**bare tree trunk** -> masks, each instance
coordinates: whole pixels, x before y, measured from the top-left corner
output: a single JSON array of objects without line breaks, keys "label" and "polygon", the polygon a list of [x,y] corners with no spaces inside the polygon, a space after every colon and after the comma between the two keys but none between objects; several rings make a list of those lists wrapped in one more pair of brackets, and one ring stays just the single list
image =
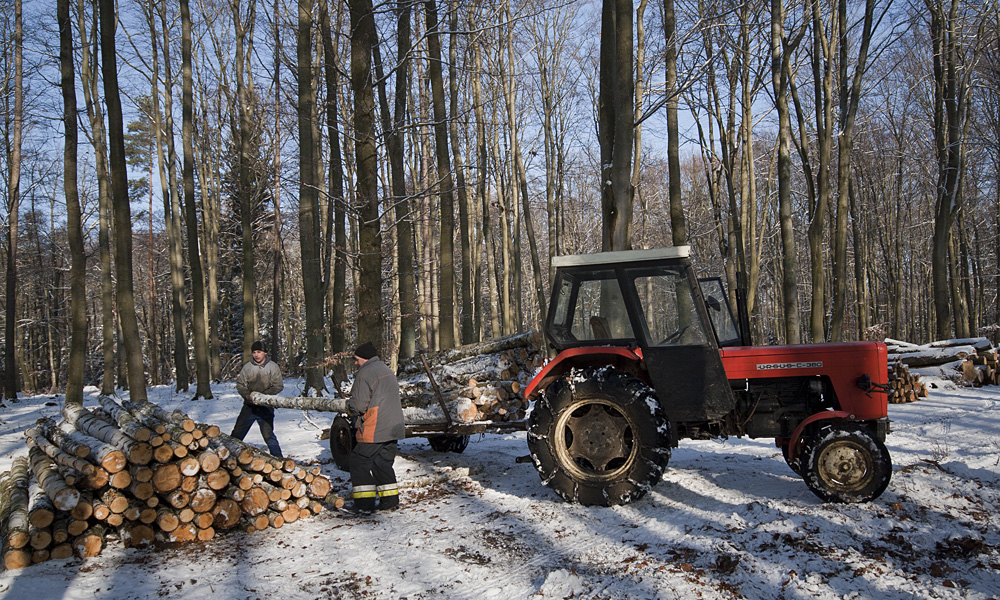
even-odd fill
[{"label": "bare tree trunk", "polygon": [[477,183],[482,207],[482,217],[481,228],[484,236],[487,265],[486,278],[488,282],[491,325],[491,335],[496,337],[502,334],[499,305],[499,294],[497,286],[494,241],[489,198],[487,186],[489,156],[486,140],[486,120],[482,96],[481,75],[483,71],[481,42],[473,45],[475,74],[472,78],[473,100],[475,112],[479,179]]},{"label": "bare tree trunk", "polygon": [[[321,31],[323,45],[327,95],[327,115],[330,151],[330,175],[329,192],[333,221],[333,266],[329,323],[330,347],[334,354],[346,351],[346,326],[345,318],[346,298],[346,258],[347,246],[344,178],[340,136],[337,124],[339,112],[339,89],[336,50],[334,45],[327,1],[323,0],[320,5]],[[333,364],[332,375],[335,382],[344,381],[347,375],[347,365],[341,362]]]},{"label": "bare tree trunk", "polygon": [[847,252],[847,238],[850,192],[851,165],[856,115],[862,89],[862,80],[867,67],[867,58],[873,29],[875,0],[866,0],[864,23],[853,78],[848,78],[847,67],[849,46],[847,0],[838,0],[840,48],[840,112],[839,155],[837,180],[838,194],[833,262],[833,296],[830,328],[831,340],[836,342],[844,340],[844,317],[846,304]]},{"label": "bare tree trunk", "polygon": [[783,30],[785,13],[782,0],[771,0],[771,64],[772,82],[779,119],[778,171],[780,238],[782,261],[782,298],[786,343],[795,344],[800,342],[800,320],[797,284],[798,272],[792,216],[792,180],[790,150],[791,126],[787,95],[789,83],[791,54],[804,34],[805,29],[800,29],[790,41]]},{"label": "bare tree trunk", "polygon": [[306,396],[311,389],[318,393],[325,390],[323,376],[324,328],[323,320],[324,300],[322,281],[323,268],[321,254],[320,216],[312,115],[312,109],[316,99],[313,81],[312,44],[313,0],[299,0],[298,7],[297,52],[298,100],[297,104],[300,151],[300,161],[299,219],[306,336]]},{"label": "bare tree trunk", "polygon": [[631,250],[631,228],[634,192],[631,182],[631,168],[634,107],[633,52],[633,27],[632,2],[624,0],[604,0],[602,12],[600,61],[600,88],[598,104],[598,133],[601,150],[602,222],[602,251]]},{"label": "bare tree trunk", "polygon": [[440,248],[441,262],[440,266],[439,321],[439,349],[451,349],[455,345],[454,300],[455,293],[454,224],[454,188],[448,144],[448,129],[442,67],[440,34],[435,0],[424,0],[427,30],[427,38],[434,127],[440,203]]},{"label": "bare tree trunk", "polygon": [[395,10],[397,18],[397,61],[395,69],[394,104],[393,111],[389,108],[384,82],[382,63],[378,43],[373,48],[382,119],[382,127],[386,137],[387,156],[390,170],[391,202],[394,211],[397,242],[398,285],[400,320],[399,359],[411,358],[416,354],[417,319],[413,224],[406,188],[403,130],[406,120],[406,108],[409,91],[411,16],[411,0],[403,0],[396,3]]},{"label": "bare tree trunk", "polygon": [[86,24],[84,0],[78,0],[78,23],[81,51],[81,82],[89,119],[91,124],[92,142],[95,152],[95,169],[98,180],[98,240],[101,288],[101,317],[103,361],[101,395],[113,395],[115,388],[115,360],[114,345],[116,325],[114,314],[114,296],[111,270],[110,227],[112,208],[111,204],[110,177],[108,173],[106,139],[103,114],[98,101],[97,73],[98,65],[90,51],[91,47],[97,47],[97,36],[99,29],[99,13],[96,2],[92,5],[92,26],[89,33]]},{"label": "bare tree trunk", "polygon": [[538,250],[529,201],[527,176],[520,148],[515,105],[515,82],[517,78],[513,45],[513,26],[508,3],[504,6],[507,21],[506,46],[508,58],[508,67],[505,79],[505,94],[507,105],[507,114],[511,140],[510,152],[513,163],[513,174],[518,184],[514,186],[515,194],[519,189],[522,206],[525,231],[528,238],[533,281],[538,310],[533,313],[532,327],[540,331],[545,320],[546,302]]},{"label": "bare tree trunk", "polygon": [[[164,205],[164,219],[168,238],[171,281],[171,298],[174,341],[175,391],[187,391],[190,380],[185,301],[186,294],[183,267],[183,240],[180,207],[176,183],[176,156],[174,142],[172,109],[173,87],[172,63],[170,59],[170,36],[167,26],[166,5],[161,3],[159,15],[163,32],[164,69],[165,73],[164,105],[165,122],[162,126],[159,105],[157,49],[159,45],[156,39],[153,6],[147,7],[154,67],[152,93],[161,193]],[[164,157],[164,144],[167,148]]]},{"label": "bare tree trunk", "polygon": [[469,200],[466,185],[464,160],[462,155],[459,131],[458,107],[459,85],[457,48],[458,44],[458,3],[454,0],[448,0],[450,20],[449,66],[450,110],[451,117],[449,128],[455,163],[455,172],[459,209],[461,250],[461,336],[461,344],[472,343],[475,339],[473,299],[474,293],[474,259],[472,253],[472,232],[469,213]]},{"label": "bare tree trunk", "polygon": [[257,310],[255,264],[256,256],[254,241],[255,224],[253,211],[254,197],[251,180],[250,138],[251,134],[251,99],[246,78],[246,68],[247,56],[244,48],[253,33],[256,2],[250,2],[245,23],[241,12],[242,2],[235,2],[231,5],[233,22],[235,27],[235,55],[234,59],[236,84],[237,128],[233,135],[236,139],[239,188],[237,194],[239,199],[242,240],[243,335],[243,361],[250,361],[250,347],[259,337],[259,323]]},{"label": "bare tree trunk", "polygon": [[179,4],[182,23],[182,107],[183,181],[185,212],[188,234],[188,251],[191,270],[192,290],[192,324],[197,384],[194,398],[212,399],[211,385],[211,369],[209,360],[205,295],[201,252],[199,248],[198,221],[194,185],[194,139],[192,52],[191,24],[188,0],[180,0]]},{"label": "bare tree trunk", "polygon": [[677,87],[677,57],[676,20],[674,8],[674,0],[664,0],[664,36],[666,41],[665,62],[665,83],[667,98],[666,107],[667,132],[668,185],[671,229],[673,246],[687,245],[686,221],[683,210],[679,150],[678,100],[679,94]]},{"label": "bare tree trunk", "polygon": [[140,335],[137,322],[133,290],[131,213],[128,192],[122,114],[117,75],[117,63],[115,40],[116,16],[113,0],[100,0],[101,48],[105,100],[108,110],[111,187],[114,208],[116,273],[118,278],[117,299],[122,336],[128,369],[128,382],[131,401],[145,400],[147,396]]},{"label": "bare tree trunk", "polygon": [[[274,221],[272,255],[272,307],[270,331],[272,336],[269,345],[272,356],[281,356],[279,330],[282,297],[283,241],[281,230],[281,134],[280,107],[281,87],[280,73],[282,48],[279,23],[280,19],[280,1],[275,0],[273,12],[274,51],[273,58],[273,91],[274,129],[272,134],[273,196],[273,213]],[[330,30],[327,22],[325,29]]]},{"label": "bare tree trunk", "polygon": [[13,60],[14,64],[14,110],[11,116],[13,132],[7,154],[7,208],[8,212],[5,326],[5,353],[4,398],[15,401],[20,388],[18,380],[18,362],[16,354],[17,316],[17,270],[18,224],[20,197],[20,176],[22,149],[23,109],[23,69],[22,65],[23,43],[22,0],[14,0]]},{"label": "bare tree trunk", "polygon": [[70,17],[69,0],[57,0],[57,18],[59,27],[61,88],[63,99],[64,146],[63,175],[64,189],[67,211],[67,235],[71,259],[70,276],[71,298],[71,336],[69,362],[67,369],[66,403],[82,404],[87,341],[86,255],[84,249],[82,226],[82,216],[77,188],[78,139],[76,87],[74,73],[73,55],[74,39]]}]

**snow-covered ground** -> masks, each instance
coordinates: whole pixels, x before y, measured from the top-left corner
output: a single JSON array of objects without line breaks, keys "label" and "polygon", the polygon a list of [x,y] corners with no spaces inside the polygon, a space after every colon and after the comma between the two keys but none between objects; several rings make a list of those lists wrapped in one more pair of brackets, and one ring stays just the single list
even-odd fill
[{"label": "snow-covered ground", "polygon": [[[462,455],[435,453],[422,438],[402,441],[395,467],[402,486],[402,509],[362,521],[331,511],[275,529],[249,534],[224,531],[211,542],[127,550],[112,541],[98,558],[50,561],[14,572],[0,572],[0,598],[17,599],[276,598],[500,598],[748,598],[899,599],[1000,597],[1000,388],[959,389],[939,381],[930,398],[909,405],[889,405],[894,429],[887,441],[895,465],[889,489],[874,502],[862,505],[823,504],[785,464],[778,449],[768,440],[682,441],[661,483],[642,500],[623,507],[597,508],[566,504],[542,486],[532,465],[514,461],[527,453],[524,433],[475,437]],[[285,454],[301,462],[320,464],[342,496],[349,495],[348,477],[334,466],[327,443],[318,437],[330,420],[327,414],[278,409],[275,428]],[[0,470],[8,469],[13,457],[26,453],[22,432],[41,415],[58,416],[62,396],[23,396],[20,402],[0,411]],[[194,401],[165,387],[151,389],[150,399],[168,410],[180,408],[199,421],[231,428],[241,403],[231,383],[213,385],[214,400]],[[296,395],[303,382],[288,379],[284,394]],[[265,448],[255,426],[247,440]],[[87,407],[94,405],[97,391],[88,389]]]}]

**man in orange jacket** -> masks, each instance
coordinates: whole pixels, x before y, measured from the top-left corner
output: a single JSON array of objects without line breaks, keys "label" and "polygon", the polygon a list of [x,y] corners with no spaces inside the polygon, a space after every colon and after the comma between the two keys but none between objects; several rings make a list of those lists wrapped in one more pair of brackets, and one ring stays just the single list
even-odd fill
[{"label": "man in orange jacket", "polygon": [[348,403],[349,414],[353,418],[357,431],[357,443],[350,458],[350,469],[353,497],[353,508],[355,512],[368,513],[376,510],[392,510],[399,506],[397,482],[393,468],[393,464],[397,449],[397,441],[406,436],[398,383],[394,373],[380,360],[372,343],[366,342],[357,348],[354,354],[355,363],[358,368]]}]

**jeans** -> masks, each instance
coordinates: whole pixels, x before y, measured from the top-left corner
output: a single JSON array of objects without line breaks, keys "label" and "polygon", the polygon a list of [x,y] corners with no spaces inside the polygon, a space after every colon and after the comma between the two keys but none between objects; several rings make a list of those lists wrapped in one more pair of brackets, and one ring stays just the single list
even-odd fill
[{"label": "jeans", "polygon": [[281,458],[283,457],[280,447],[273,431],[274,408],[244,403],[234,425],[231,436],[239,440],[243,440],[253,423],[257,422],[262,436],[268,448],[271,455]]}]

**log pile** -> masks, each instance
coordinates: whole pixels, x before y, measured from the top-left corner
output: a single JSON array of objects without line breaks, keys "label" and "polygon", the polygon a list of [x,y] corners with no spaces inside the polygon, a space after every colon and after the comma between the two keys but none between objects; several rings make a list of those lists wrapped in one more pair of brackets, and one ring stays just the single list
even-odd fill
[{"label": "log pile", "polygon": [[[889,350],[890,365],[898,365],[902,368],[897,371],[903,377],[902,373],[919,380],[920,375],[941,377],[966,386],[1000,385],[1000,372],[997,367],[997,353],[991,342],[986,338],[967,338],[938,341],[922,345],[917,345],[890,339],[885,340]],[[894,385],[893,374],[893,367],[890,366],[890,383]],[[903,381],[899,384],[905,387],[907,381]],[[923,386],[925,395],[927,386]]]},{"label": "log pile", "polygon": [[908,366],[897,360],[888,365],[888,381],[892,391],[889,397],[889,402],[894,404],[909,403],[928,396],[927,385],[919,379],[918,375],[911,373]]},{"label": "log pile", "polygon": [[[0,538],[4,568],[17,569],[52,558],[87,557],[99,554],[109,539],[117,539],[127,547],[143,546],[155,541],[179,543],[210,540],[220,531],[235,529],[250,532],[280,526],[321,512],[330,492],[330,483],[317,467],[305,468],[288,459],[279,459],[220,432],[217,426],[196,423],[180,411],[168,413],[148,401],[118,403],[105,396],[93,411],[73,404],[64,407],[60,424],[46,416],[25,432],[29,454],[15,458],[11,470],[0,475]],[[343,500],[331,496],[329,501],[339,506]]]},{"label": "log pile", "polygon": [[[423,354],[418,358],[402,362],[397,369],[405,424],[438,424],[447,420],[441,406],[442,399],[453,422],[470,423],[481,421],[514,421],[523,419],[528,405],[521,392],[542,364],[541,338],[538,332],[529,332],[458,347],[450,350]],[[255,393],[250,401],[270,407],[333,412],[347,412],[346,399],[271,396]]]}]

